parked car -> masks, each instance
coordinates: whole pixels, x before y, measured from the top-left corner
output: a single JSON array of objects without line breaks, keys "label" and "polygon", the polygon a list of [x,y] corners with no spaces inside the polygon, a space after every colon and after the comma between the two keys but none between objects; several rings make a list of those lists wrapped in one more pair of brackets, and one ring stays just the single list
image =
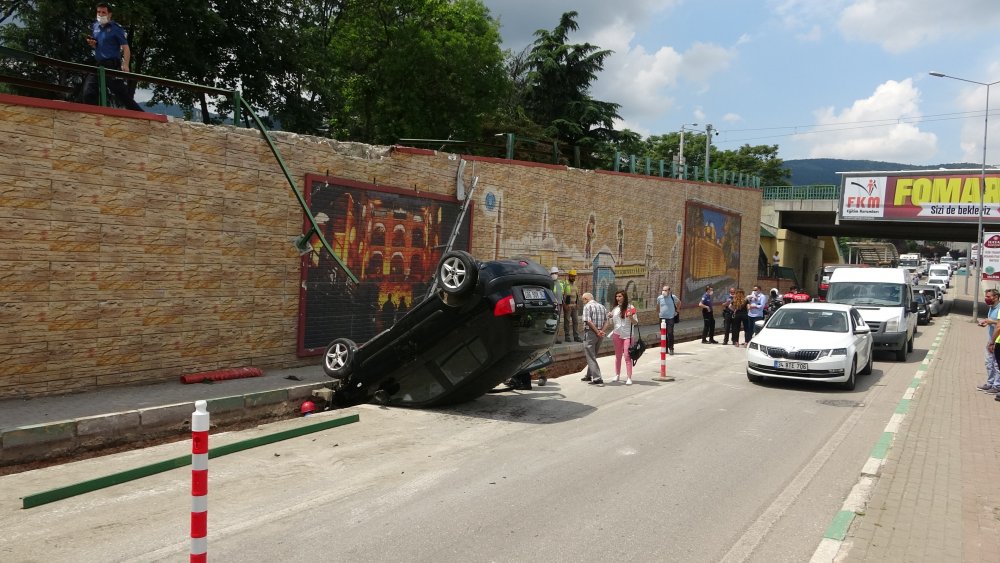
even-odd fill
[{"label": "parked car", "polygon": [[931,316],[929,303],[936,302],[934,299],[924,295],[916,294],[913,299],[917,304],[917,321],[918,325],[924,325],[929,324]]},{"label": "parked car", "polygon": [[416,305],[389,328],[359,346],[347,338],[337,338],[327,347],[323,362],[325,372],[340,383],[335,392],[335,401],[341,405],[359,404],[373,399],[382,404],[416,407],[430,407],[458,403],[477,398],[524,369],[550,349],[555,338],[546,325],[557,313],[552,281],[545,267],[526,259],[515,259],[480,262],[467,252],[453,251],[444,255],[435,273],[438,290]]},{"label": "parked car", "polygon": [[839,383],[845,389],[854,390],[857,376],[872,373],[874,345],[871,331],[857,310],[849,305],[813,302],[785,304],[767,322],[757,321],[761,331],[748,343],[746,372],[749,382],[759,382],[766,378]]},{"label": "parked car", "polygon": [[926,285],[916,285],[912,288],[915,295],[924,294],[931,297],[929,305],[931,316],[939,316],[943,311],[945,290],[941,287],[937,285]]}]

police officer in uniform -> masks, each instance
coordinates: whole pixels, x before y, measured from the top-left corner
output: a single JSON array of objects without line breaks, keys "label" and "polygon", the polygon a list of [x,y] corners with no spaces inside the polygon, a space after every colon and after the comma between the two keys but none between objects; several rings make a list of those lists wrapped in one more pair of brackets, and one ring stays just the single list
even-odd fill
[{"label": "police officer in uniform", "polygon": [[[575,282],[577,273],[575,269],[570,269],[567,274],[568,280],[564,280],[560,282],[562,286],[563,304],[562,312],[563,316],[563,321],[564,337],[568,341],[570,337],[570,325],[572,322],[572,328],[573,340],[576,342],[583,342],[583,340],[579,335],[579,320],[577,312],[579,297],[579,293],[575,285]],[[557,339],[557,343],[562,341]]]},{"label": "police officer in uniform", "polygon": [[[124,29],[112,20],[112,12],[107,3],[97,3],[96,12],[96,21],[92,24],[90,36],[86,38],[87,44],[94,49],[95,63],[99,66],[128,73],[131,54]],[[141,107],[135,102],[124,81],[109,76],[106,82],[107,86],[121,105],[132,111],[143,111]],[[97,76],[92,74],[85,77],[84,88],[84,102],[92,104],[97,104],[99,97]]]}]

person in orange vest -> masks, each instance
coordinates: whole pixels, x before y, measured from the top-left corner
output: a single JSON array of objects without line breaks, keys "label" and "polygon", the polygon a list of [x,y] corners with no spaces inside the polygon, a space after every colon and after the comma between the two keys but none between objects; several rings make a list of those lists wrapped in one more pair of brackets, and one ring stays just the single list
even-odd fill
[{"label": "person in orange vest", "polygon": [[[567,273],[567,280],[560,281],[563,299],[563,334],[566,341],[570,341],[570,325],[572,324],[573,341],[578,342],[584,342],[579,335],[579,319],[577,314],[577,310],[579,299],[579,294],[575,284],[576,277],[577,273],[575,269],[570,269]],[[563,340],[557,340],[560,344]]]}]

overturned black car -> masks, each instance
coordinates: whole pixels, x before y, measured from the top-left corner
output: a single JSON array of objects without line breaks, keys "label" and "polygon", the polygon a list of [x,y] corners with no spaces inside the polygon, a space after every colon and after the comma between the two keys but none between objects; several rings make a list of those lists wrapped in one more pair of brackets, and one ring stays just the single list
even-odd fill
[{"label": "overturned black car", "polygon": [[526,367],[547,351],[553,343],[554,333],[546,331],[546,323],[557,315],[552,279],[544,267],[527,259],[515,259],[480,262],[467,252],[451,251],[443,256],[435,273],[435,290],[387,329],[359,346],[345,338],[337,338],[326,349],[323,362],[325,373],[339,382],[335,390],[335,402],[342,406],[364,403],[373,399],[382,404],[415,407],[432,407],[469,401],[484,394]]}]

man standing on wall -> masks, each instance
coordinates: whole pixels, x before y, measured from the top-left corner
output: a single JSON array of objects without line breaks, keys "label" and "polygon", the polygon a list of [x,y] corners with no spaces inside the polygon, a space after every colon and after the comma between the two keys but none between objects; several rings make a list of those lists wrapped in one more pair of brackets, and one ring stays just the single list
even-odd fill
[{"label": "man standing on wall", "polygon": [[575,285],[576,277],[577,273],[575,269],[570,269],[567,274],[568,280],[562,282],[563,306],[563,331],[566,342],[570,340],[570,325],[572,324],[573,341],[578,342],[584,342],[579,335],[577,307],[579,298],[578,290]]},{"label": "man standing on wall", "polygon": [[[130,50],[124,29],[111,19],[112,13],[107,3],[99,3],[96,7],[96,20],[92,26],[90,36],[86,38],[87,44],[94,49],[95,61],[97,66],[128,72],[130,67]],[[143,111],[141,107],[135,102],[124,81],[109,76],[105,82],[120,104],[133,111]],[[85,103],[97,104],[99,97],[97,75],[89,74],[85,79],[83,93]]]},{"label": "man standing on wall", "polygon": [[699,303],[699,307],[702,309],[703,319],[703,330],[702,343],[707,344],[718,344],[719,342],[714,339],[715,322],[712,295],[713,297],[713,290],[712,286],[708,286]]},{"label": "man standing on wall", "polygon": [[777,250],[775,250],[772,257],[772,275],[776,280],[778,276],[778,268],[780,263],[779,254]]}]

